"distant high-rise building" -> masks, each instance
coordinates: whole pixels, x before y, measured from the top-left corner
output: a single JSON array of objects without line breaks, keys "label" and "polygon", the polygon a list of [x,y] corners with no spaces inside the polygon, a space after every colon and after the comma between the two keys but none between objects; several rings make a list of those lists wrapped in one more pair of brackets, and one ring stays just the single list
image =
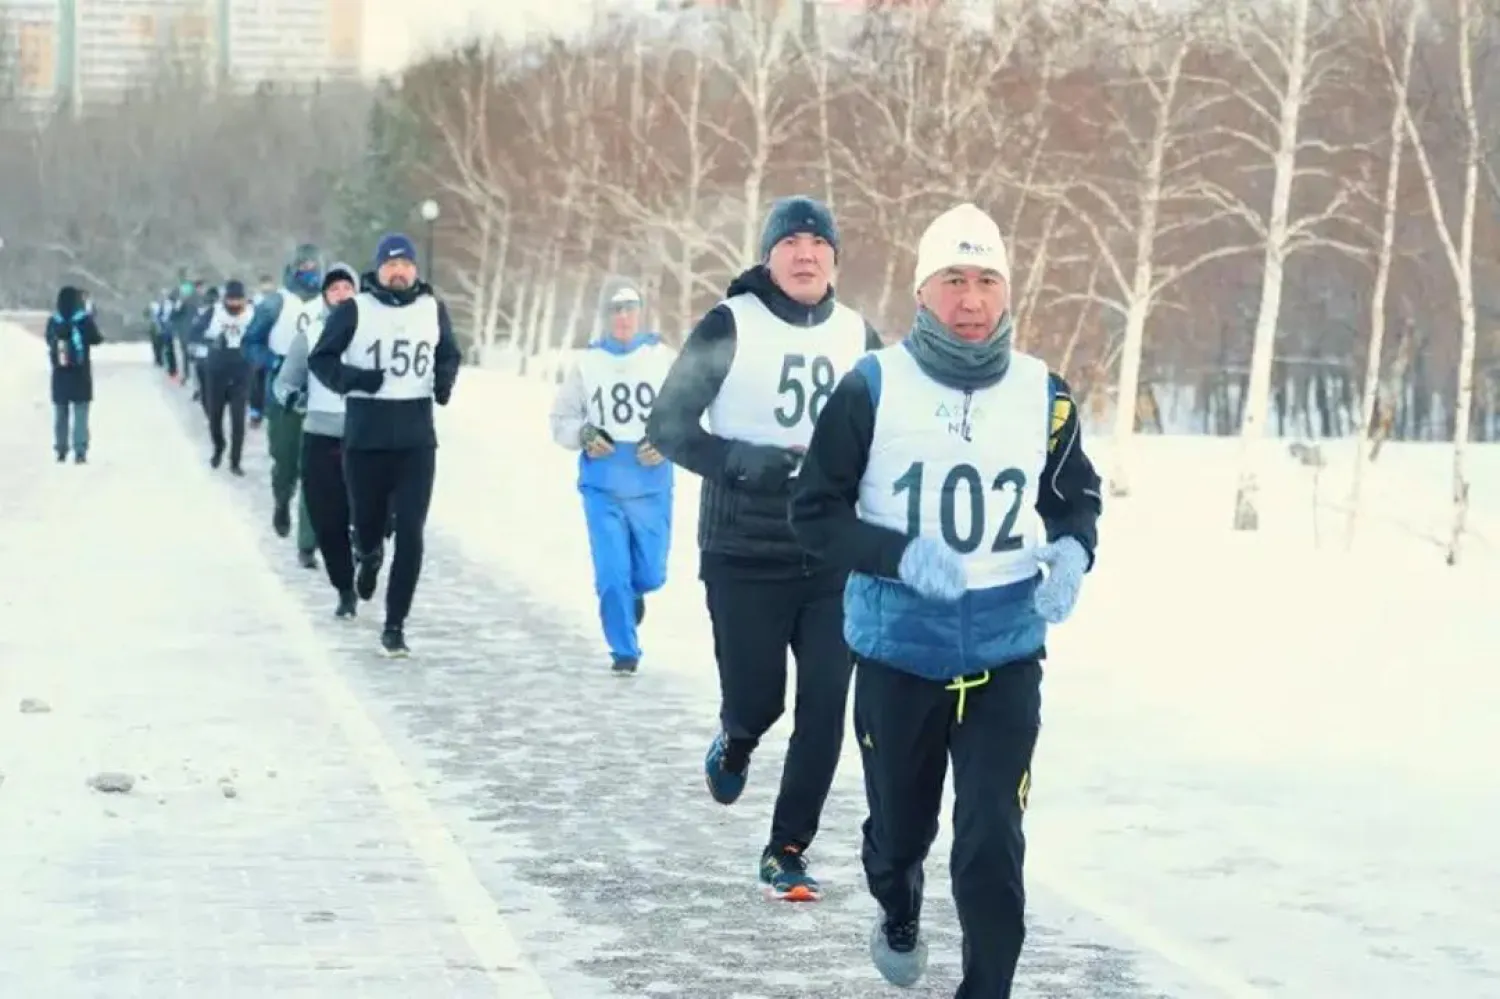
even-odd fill
[{"label": "distant high-rise building", "polygon": [[0,89],[12,90],[23,103],[41,107],[69,101],[76,106],[118,100],[133,88],[161,81],[174,81],[246,91],[266,85],[306,90],[321,83],[357,78],[362,62],[363,0],[0,0]]}]

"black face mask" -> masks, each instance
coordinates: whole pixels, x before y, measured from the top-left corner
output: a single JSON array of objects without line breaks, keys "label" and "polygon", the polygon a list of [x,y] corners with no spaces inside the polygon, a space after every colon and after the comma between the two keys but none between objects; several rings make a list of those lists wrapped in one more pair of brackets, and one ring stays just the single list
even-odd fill
[{"label": "black face mask", "polygon": [[245,304],[242,300],[238,302],[225,302],[224,307],[227,313],[231,315],[239,315],[245,309]]}]

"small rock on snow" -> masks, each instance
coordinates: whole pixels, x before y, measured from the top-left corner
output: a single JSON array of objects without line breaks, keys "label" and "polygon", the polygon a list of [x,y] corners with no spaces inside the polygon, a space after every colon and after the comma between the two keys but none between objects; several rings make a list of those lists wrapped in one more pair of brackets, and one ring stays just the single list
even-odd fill
[{"label": "small rock on snow", "polygon": [[20,700],[20,712],[24,714],[35,714],[50,713],[52,709],[48,703],[41,699],[37,698],[27,697]]},{"label": "small rock on snow", "polygon": [[135,783],[134,777],[129,774],[121,772],[102,772],[89,779],[88,784],[97,791],[108,793],[127,793],[131,791]]}]

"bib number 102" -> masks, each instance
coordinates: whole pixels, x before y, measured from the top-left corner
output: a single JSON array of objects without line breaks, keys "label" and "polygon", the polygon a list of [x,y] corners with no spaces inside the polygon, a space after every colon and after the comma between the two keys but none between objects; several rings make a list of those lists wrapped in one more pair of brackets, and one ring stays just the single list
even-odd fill
[{"label": "bib number 102", "polygon": [[[952,467],[945,476],[940,489],[939,529],[946,544],[959,554],[970,554],[980,549],[987,533],[987,494],[981,474],[973,465],[961,463]],[[1019,468],[1007,468],[994,477],[989,486],[989,492],[1010,493],[990,550],[995,553],[1017,551],[1025,545],[1025,537],[1014,533],[1028,477]],[[907,505],[908,537],[920,537],[924,517],[931,512],[923,510],[925,462],[914,462],[893,484],[893,496],[905,494]],[[968,502],[967,529],[960,534],[958,510],[960,492],[966,494]]]},{"label": "bib number 102", "polygon": [[376,340],[364,352],[372,359],[372,367],[385,370],[392,376],[402,378],[410,374],[423,379],[431,369],[433,353],[432,344],[426,341],[412,341],[404,338],[389,341],[389,352],[387,357],[382,349],[388,341]]}]

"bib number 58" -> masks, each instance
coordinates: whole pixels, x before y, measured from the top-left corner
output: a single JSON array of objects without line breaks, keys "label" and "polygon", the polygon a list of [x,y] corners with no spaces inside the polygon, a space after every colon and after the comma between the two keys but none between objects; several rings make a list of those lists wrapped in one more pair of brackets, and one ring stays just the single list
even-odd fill
[{"label": "bib number 58", "polygon": [[389,357],[383,358],[383,347],[387,341],[375,341],[364,352],[371,357],[373,367],[385,369],[390,375],[399,378],[411,375],[420,378],[425,377],[431,368],[433,352],[432,345],[426,341],[412,341],[404,338],[390,341]]},{"label": "bib number 58", "polygon": [[832,362],[827,356],[815,356],[810,359],[805,354],[788,354],[784,357],[777,389],[779,396],[791,396],[775,409],[774,416],[779,425],[785,428],[795,427],[805,419],[815,422],[835,387],[836,379]]}]

